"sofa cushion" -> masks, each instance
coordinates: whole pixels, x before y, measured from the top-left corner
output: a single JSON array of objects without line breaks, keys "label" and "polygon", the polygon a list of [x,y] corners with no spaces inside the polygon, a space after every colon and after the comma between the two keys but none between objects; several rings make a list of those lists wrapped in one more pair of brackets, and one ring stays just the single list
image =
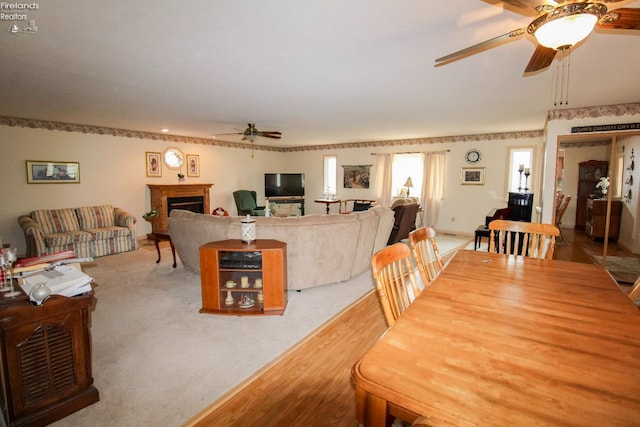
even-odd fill
[{"label": "sofa cushion", "polygon": [[72,244],[80,242],[87,242],[93,239],[93,237],[91,233],[84,231],[71,231],[73,232],[57,233],[53,233],[44,236],[47,247],[58,247],[63,246],[65,247]]},{"label": "sofa cushion", "polygon": [[112,205],[101,205],[99,206],[89,206],[76,208],[77,217],[80,229],[85,230],[107,227],[115,226],[114,209]]},{"label": "sofa cushion", "polygon": [[104,240],[112,238],[127,237],[131,235],[131,231],[129,228],[116,226],[112,226],[108,227],[96,228],[91,229],[83,230],[91,234],[93,240]]},{"label": "sofa cushion", "polygon": [[75,231],[81,230],[74,209],[69,208],[67,209],[37,210],[32,212],[31,216],[42,228],[45,235]]}]

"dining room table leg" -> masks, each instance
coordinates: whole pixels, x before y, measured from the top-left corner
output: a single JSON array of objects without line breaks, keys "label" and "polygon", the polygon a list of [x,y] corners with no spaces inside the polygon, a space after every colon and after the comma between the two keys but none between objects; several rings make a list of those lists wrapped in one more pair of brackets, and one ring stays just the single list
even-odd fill
[{"label": "dining room table leg", "polygon": [[387,401],[357,388],[356,391],[356,411],[358,421],[365,427],[389,427],[394,423],[394,418],[389,414],[388,409]]}]

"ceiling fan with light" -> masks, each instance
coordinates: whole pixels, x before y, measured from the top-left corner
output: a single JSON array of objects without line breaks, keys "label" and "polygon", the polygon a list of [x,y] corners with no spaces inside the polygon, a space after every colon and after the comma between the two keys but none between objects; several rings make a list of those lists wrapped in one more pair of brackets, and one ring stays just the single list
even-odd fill
[{"label": "ceiling fan with light", "polygon": [[640,8],[621,8],[609,10],[604,3],[616,3],[624,0],[571,1],[535,0],[503,0],[502,2],[523,15],[530,16],[534,11],[537,16],[527,27],[517,29],[437,59],[435,66],[444,65],[502,44],[519,38],[525,34],[530,34],[536,39],[536,48],[526,68],[525,73],[535,72],[547,68],[553,61],[558,51],[565,51],[586,38],[596,26],[601,29],[640,30]]},{"label": "ceiling fan with light", "polygon": [[257,137],[262,137],[276,139],[281,139],[282,133],[278,131],[261,131],[257,129],[254,123],[248,123],[248,127],[242,132],[230,133],[218,134],[215,136],[230,135],[243,135],[242,140],[248,140],[253,143]]}]

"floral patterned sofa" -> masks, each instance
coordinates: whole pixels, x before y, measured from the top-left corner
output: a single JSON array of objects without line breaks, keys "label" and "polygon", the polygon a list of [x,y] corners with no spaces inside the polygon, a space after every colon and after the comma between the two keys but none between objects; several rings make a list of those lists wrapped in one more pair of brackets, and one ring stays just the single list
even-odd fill
[{"label": "floral patterned sofa", "polygon": [[98,257],[138,249],[135,226],[136,220],[134,216],[119,208],[107,205],[43,210],[36,210],[27,215],[20,216],[18,222],[24,233],[26,242],[27,257],[34,257],[72,249],[77,257]]}]

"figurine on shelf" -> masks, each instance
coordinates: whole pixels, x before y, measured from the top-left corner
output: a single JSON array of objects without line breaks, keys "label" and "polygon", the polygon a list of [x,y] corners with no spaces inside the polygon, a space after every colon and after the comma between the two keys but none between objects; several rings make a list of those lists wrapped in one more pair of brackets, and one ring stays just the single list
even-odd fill
[{"label": "figurine on shelf", "polygon": [[247,308],[251,307],[255,305],[255,301],[250,294],[242,294],[238,302],[238,306],[242,308]]}]

